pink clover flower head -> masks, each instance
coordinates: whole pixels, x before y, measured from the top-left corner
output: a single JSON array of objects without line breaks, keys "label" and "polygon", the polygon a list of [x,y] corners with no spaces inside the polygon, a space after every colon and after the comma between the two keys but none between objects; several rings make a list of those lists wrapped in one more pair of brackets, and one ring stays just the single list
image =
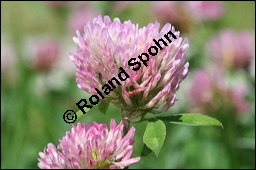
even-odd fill
[{"label": "pink clover flower head", "polygon": [[48,70],[52,68],[57,62],[59,58],[60,52],[60,44],[54,39],[49,39],[45,40],[41,40],[43,41],[37,43],[35,49],[34,55],[35,55],[32,60],[32,64],[35,69],[40,70]]},{"label": "pink clover flower head", "polygon": [[246,99],[245,97],[247,93],[248,95],[248,87],[244,84],[236,84],[236,86],[231,89],[230,92],[230,98],[232,99],[232,103],[235,111],[240,114],[245,113],[247,113],[249,111],[250,107],[249,103]]},{"label": "pink clover flower head", "polygon": [[181,6],[178,1],[152,1],[151,6],[152,4],[152,8],[154,15],[159,21],[164,22],[169,21],[173,23],[178,23],[184,21],[183,14],[182,16],[182,11],[180,6]]},{"label": "pink clover flower head", "polygon": [[70,32],[74,33],[76,30],[83,31],[84,27],[87,22],[87,21],[91,20],[97,16],[98,15],[97,11],[89,7],[86,7],[82,8],[74,9],[69,18],[68,24]]},{"label": "pink clover flower head", "polygon": [[188,11],[192,18],[198,21],[209,21],[219,19],[224,13],[224,8],[222,2],[218,1],[184,1],[184,8]]},{"label": "pink clover flower head", "polygon": [[255,45],[253,37],[255,37],[249,32],[244,32],[236,33],[235,31],[231,30],[223,30],[220,34],[216,36],[211,39],[208,46],[210,53],[214,59],[218,62],[220,66],[229,69],[235,68],[239,68],[248,69],[252,61],[252,58],[254,54],[255,50]]},{"label": "pink clover flower head", "polygon": [[193,112],[214,113],[218,112],[221,110],[229,110],[228,113],[236,113],[238,114],[243,113],[247,113],[250,107],[248,102],[245,97],[248,93],[248,85],[241,83],[237,85],[237,78],[234,86],[228,86],[228,83],[224,79],[223,75],[224,75],[223,71],[217,68],[211,69],[213,70],[200,69],[195,72],[193,76],[193,82],[192,82],[189,95],[190,99],[190,104],[192,108]]},{"label": "pink clover flower head", "polygon": [[131,165],[139,161],[141,157],[131,158],[133,152],[133,148],[134,140],[132,140],[135,132],[135,128],[131,127],[127,134],[123,137],[122,137],[124,125],[122,120],[119,125],[116,126],[116,122],[113,118],[110,123],[110,131],[105,123],[78,123],[76,127],[73,124],[72,130],[67,132],[65,136],[60,140],[60,144],[56,148],[52,143],[48,144],[44,151],[39,153],[39,157],[40,155],[38,166],[42,169],[50,169],[54,168],[58,169],[62,168],[63,169],[102,169],[111,168],[109,169],[123,168]]},{"label": "pink clover flower head", "polygon": [[211,70],[201,69],[200,69],[195,72],[193,76],[193,81],[191,87],[190,93],[190,97],[191,103],[199,105],[206,105],[212,102],[216,93],[225,93],[224,91],[228,90],[225,84],[220,75],[222,75],[222,71],[215,68]]},{"label": "pink clover flower head", "polygon": [[[130,20],[123,23],[116,17],[113,21],[107,16],[100,16],[85,25],[83,33],[77,32],[77,37],[74,37],[74,41],[77,45],[76,52],[70,51],[70,56],[77,68],[76,79],[78,87],[91,94],[98,95],[99,91],[105,95],[104,100],[114,104],[122,109],[122,116],[134,122],[140,121],[144,114],[148,112],[163,112],[175,104],[176,98],[176,92],[179,88],[181,82],[188,74],[189,63],[185,63],[187,57],[184,53],[189,46],[186,37],[183,41],[179,31],[175,31],[174,27],[168,23],[159,31],[160,26],[159,22],[151,23],[140,29],[138,25],[132,24]],[[169,36],[170,42],[164,37]],[[154,50],[149,47],[155,46]],[[167,34],[171,32],[174,36]],[[150,55],[149,48],[152,50]],[[160,110],[155,110],[160,107]]]}]

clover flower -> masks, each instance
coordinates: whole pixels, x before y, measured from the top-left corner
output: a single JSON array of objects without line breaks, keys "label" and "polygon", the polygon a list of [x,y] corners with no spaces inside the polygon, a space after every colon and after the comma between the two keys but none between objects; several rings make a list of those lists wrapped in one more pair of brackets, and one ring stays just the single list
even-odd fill
[{"label": "clover flower", "polygon": [[1,73],[2,71],[7,72],[9,72],[15,69],[15,65],[17,62],[18,58],[15,50],[14,45],[7,40],[6,41],[7,37],[6,39],[5,37],[1,39],[1,45],[4,50],[1,51]]},{"label": "clover flower", "polygon": [[19,72],[17,66],[16,66],[19,60],[18,59],[17,52],[15,48],[13,43],[10,42],[8,37],[4,37],[4,35],[2,39],[1,37],[1,48],[4,50],[1,50],[1,78],[2,82],[5,82],[2,84],[6,84],[9,86],[7,87],[12,87],[16,85],[19,80],[20,77]]},{"label": "clover flower", "polygon": [[211,70],[204,69],[200,69],[195,72],[193,76],[193,81],[189,90],[190,105],[193,112],[212,113],[216,114],[222,110],[226,110],[228,114],[229,113],[238,113],[236,114],[246,113],[249,109],[249,104],[245,97],[248,92],[248,87],[241,81],[235,80],[234,85],[228,85],[228,83],[224,81],[224,74],[222,70],[215,68]]},{"label": "clover flower", "polygon": [[163,22],[167,22],[178,23],[183,22],[185,21],[184,16],[182,9],[182,3],[177,1],[153,1],[151,2],[152,10],[154,15],[157,19],[158,21]]},{"label": "clover flower", "polygon": [[122,12],[131,7],[135,5],[137,5],[135,4],[139,2],[133,1],[112,1],[113,3],[113,9],[112,9],[113,11]]},{"label": "clover flower", "polygon": [[190,90],[189,91],[190,105],[192,106],[192,110],[196,112],[207,112],[209,108],[209,110],[213,110],[216,106],[216,95],[224,96],[227,95],[226,90],[227,92],[227,88],[220,75],[222,75],[222,74],[219,70],[215,69],[209,70],[211,71],[204,69],[198,69],[193,75],[193,79]]},{"label": "clover flower", "polygon": [[177,28],[184,33],[185,32],[191,32],[197,24],[202,22],[209,21],[213,21],[218,19],[222,17],[224,13],[224,10],[222,2],[214,1],[152,1],[151,3],[152,13],[155,18],[162,23],[170,22],[175,25],[176,29]]},{"label": "clover flower", "polygon": [[75,8],[72,12],[69,18],[69,19],[68,25],[70,32],[74,33],[76,30],[83,31],[84,26],[87,22],[88,21],[95,18],[98,14],[96,10],[89,7],[84,7],[82,8]]},{"label": "clover flower", "polygon": [[110,131],[105,123],[83,123],[85,124],[78,123],[77,126],[73,126],[71,130],[67,132],[65,138],[64,136],[57,148],[51,143],[47,145],[47,150],[45,147],[44,152],[40,152],[39,155],[40,156],[38,166],[43,169],[58,168],[67,169],[71,168],[76,169],[95,169],[112,168],[110,169],[123,168],[133,164],[139,161],[141,157],[130,158],[132,154],[134,141],[132,138],[135,132],[135,128],[131,127],[127,134],[123,138],[122,135],[124,126],[122,120],[118,126],[113,118],[110,123]]},{"label": "clover flower", "polygon": [[57,65],[59,60],[60,60],[61,46],[60,42],[56,39],[51,37],[46,37],[40,36],[38,37],[27,37],[24,42],[25,46],[26,58],[24,59],[28,60],[28,67],[32,68],[33,70],[40,71],[48,71],[52,69]]},{"label": "clover flower", "polygon": [[220,66],[224,68],[231,69],[237,68],[248,69],[252,61],[253,55],[254,55],[255,47],[253,36],[250,32],[236,32],[232,30],[223,30],[223,31],[219,33],[220,34],[214,37],[209,41],[208,48],[211,55],[219,65]]},{"label": "clover flower", "polygon": [[[84,32],[81,34],[77,30],[77,37],[74,37],[74,41],[77,45],[76,52],[70,51],[70,57],[74,62],[77,68],[76,79],[78,87],[91,94],[95,95],[99,94],[101,99],[105,100],[114,104],[122,109],[123,118],[133,122],[140,121],[147,112],[162,112],[173,106],[176,100],[176,91],[179,89],[181,81],[188,75],[188,63],[185,64],[186,57],[184,53],[189,46],[187,39],[183,40],[180,36],[180,32],[175,30],[173,26],[169,23],[165,25],[159,33],[160,24],[156,22],[148,24],[148,26],[141,28],[136,24],[132,24],[130,20],[123,23],[116,17],[113,22],[108,16],[99,16],[92,21],[87,23],[84,28]],[[155,45],[154,52],[151,52],[147,57],[142,55],[148,52],[150,47]],[[175,38],[169,36],[169,38],[165,37],[167,33],[173,34]],[[156,110],[160,106],[161,110]],[[135,60],[138,62],[130,62]],[[167,39],[171,40],[168,43]]]},{"label": "clover flower", "polygon": [[230,92],[230,97],[232,100],[233,106],[235,111],[237,111],[237,113],[246,113],[248,112],[250,108],[249,103],[245,98],[246,94],[248,94],[248,87],[245,87],[247,86],[241,83],[239,84],[237,84],[236,87],[231,89]]},{"label": "clover flower", "polygon": [[188,12],[193,19],[199,21],[209,21],[219,19],[224,14],[224,10],[222,2],[216,1],[184,1],[184,7]]}]

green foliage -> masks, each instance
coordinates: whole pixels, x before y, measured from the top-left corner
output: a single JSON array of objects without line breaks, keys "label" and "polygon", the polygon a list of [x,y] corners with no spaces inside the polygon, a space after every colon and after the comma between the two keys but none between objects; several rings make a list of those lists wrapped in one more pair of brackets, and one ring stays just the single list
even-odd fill
[{"label": "green foliage", "polygon": [[195,126],[221,126],[223,129],[223,127],[222,123],[218,120],[216,119],[205,115],[192,113],[188,113],[184,114],[180,114],[174,115],[167,117],[158,117],[156,118],[160,119],[164,121],[167,121],[171,123],[184,125]]},{"label": "green foliage", "polygon": [[160,120],[151,120],[153,121],[149,121],[144,134],[143,137],[143,141],[146,145],[149,148],[158,156],[159,153],[163,145],[166,135],[166,128],[164,123]]},{"label": "green foliage", "polygon": [[[54,89],[50,89],[49,79],[43,79],[43,86],[38,87],[38,80],[44,77],[50,77],[52,72],[40,72],[31,70],[27,54],[28,53],[26,43],[29,38],[53,36],[62,41],[62,58],[68,58],[68,50],[76,48],[71,38],[76,34],[68,32],[68,25],[69,17],[74,10],[75,2],[70,3],[73,7],[67,5],[59,6],[51,6],[43,2],[13,2],[1,1],[1,33],[3,40],[8,39],[13,44],[18,62],[6,72],[1,72],[1,169],[37,169],[38,153],[42,152],[47,143],[57,143],[72,126],[64,122],[63,114],[67,109],[77,110],[76,102],[85,97],[85,93],[77,87],[74,74],[70,77],[58,77],[58,73],[54,78]],[[218,168],[255,169],[255,76],[245,72],[244,77],[250,80],[248,100],[250,101],[251,108],[248,113],[237,115],[221,110],[213,116],[222,122],[225,128],[210,128],[200,127],[194,128],[168,123],[175,120],[167,120],[166,135],[162,129],[162,140],[158,140],[158,134],[154,134],[159,147],[154,149],[158,154],[157,158],[143,142],[143,136],[154,136],[147,130],[148,134],[144,133],[148,122],[133,124],[136,128],[134,150],[134,156],[143,155],[141,161],[129,167],[131,169],[135,168],[154,169],[192,169]],[[222,29],[231,28],[239,31],[243,29],[255,32],[255,2],[224,2],[225,10],[224,18],[216,24],[206,23],[196,25],[192,33],[187,34],[181,31],[183,37],[187,36],[190,43],[190,48],[187,54],[190,65],[189,70],[192,76],[194,70],[213,64],[207,61],[208,54],[203,53],[208,40]],[[135,23],[139,22],[139,27],[145,26],[150,22],[155,22],[150,2],[140,2],[124,12],[113,12],[113,2],[94,2],[94,7],[98,7],[104,11],[101,15],[110,15],[111,18],[118,17],[123,21],[128,19]],[[84,115],[81,111],[77,112],[77,117],[83,116],[75,122],[109,122],[112,117],[120,123],[120,110],[110,103],[107,114],[99,114],[98,107],[94,107]],[[181,86],[178,96],[179,102],[166,113],[167,115],[189,112],[187,97],[186,85],[191,76],[188,77]],[[186,116],[176,117],[176,120],[190,124],[195,122]],[[60,83],[65,84],[61,89],[56,85]],[[150,122],[148,126],[160,121]],[[217,125],[221,126],[217,121],[213,121]],[[28,50],[34,50],[30,46]],[[233,79],[237,80],[235,75]]]},{"label": "green foliage", "polygon": [[107,112],[109,105],[110,104],[102,100],[98,105],[98,107],[99,111],[103,113],[104,114]]}]

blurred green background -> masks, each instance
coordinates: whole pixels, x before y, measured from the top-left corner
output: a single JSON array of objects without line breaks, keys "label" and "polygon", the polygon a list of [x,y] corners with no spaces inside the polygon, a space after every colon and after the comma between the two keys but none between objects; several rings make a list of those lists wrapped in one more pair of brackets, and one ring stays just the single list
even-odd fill
[{"label": "blurred green background", "polygon": [[[78,88],[75,79],[75,66],[69,58],[68,50],[76,48],[72,38],[76,34],[72,27],[78,24],[72,16],[84,17],[83,21],[90,18],[81,14],[73,14],[82,9],[92,11],[92,16],[97,14],[108,15],[112,18],[117,17],[122,21],[130,20],[134,23],[139,23],[140,27],[144,26],[151,22],[155,22],[158,17],[153,14],[151,2],[138,2],[130,4],[119,4],[115,2],[49,2],[1,2],[1,168],[37,168],[38,155],[48,143],[58,144],[58,140],[64,136],[66,131],[70,130],[71,126],[63,121],[63,113],[68,109],[79,111],[75,104],[82,98],[86,98],[90,96]],[[245,114],[226,113],[224,109],[211,116],[216,117],[223,123],[224,129],[216,127],[188,127],[171,124],[167,125],[167,136],[158,158],[152,153],[142,157],[140,161],[129,168],[255,168],[255,73],[250,76],[248,72],[238,71],[231,71],[226,79],[231,79],[236,82],[242,81],[249,86],[246,99],[249,104],[249,109]],[[246,30],[255,33],[255,2],[223,2],[224,14],[220,19],[210,22],[195,22],[192,26],[176,22],[174,25],[180,28],[182,37],[188,37],[190,44],[190,48],[187,54],[187,58],[190,63],[190,75],[181,85],[178,96],[179,101],[163,115],[190,112],[187,88],[193,79],[193,73],[199,68],[210,65],[207,52],[205,52],[207,41],[223,29],[227,28],[239,31]],[[101,121],[108,124],[111,118],[121,121],[120,110],[111,105],[106,114],[99,113],[96,107],[77,121],[81,122]],[[57,41],[58,47],[58,57],[54,63],[42,60],[42,56],[38,62],[36,55],[40,52],[35,49],[43,48],[48,39]],[[139,156],[143,149],[142,137],[146,126],[146,122],[133,124],[136,128],[134,156]],[[255,65],[250,70],[255,70]]]}]

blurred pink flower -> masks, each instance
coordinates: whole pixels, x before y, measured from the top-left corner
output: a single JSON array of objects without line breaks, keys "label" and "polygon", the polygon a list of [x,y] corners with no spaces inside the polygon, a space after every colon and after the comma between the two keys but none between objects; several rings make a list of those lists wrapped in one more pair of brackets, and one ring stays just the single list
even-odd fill
[{"label": "blurred pink flower", "polygon": [[208,21],[214,20],[219,18],[223,15],[224,11],[222,4],[222,2],[212,1],[154,1],[150,4],[152,5],[153,17],[160,21],[162,23],[170,22],[175,25],[175,27],[179,29],[184,32],[190,32],[191,29],[197,22]]},{"label": "blurred pink flower", "polygon": [[222,2],[218,1],[184,1],[184,7],[188,13],[188,15],[195,19],[199,21],[207,21],[219,19],[223,14],[224,12],[224,10]]},{"label": "blurred pink flower", "polygon": [[32,59],[32,64],[35,69],[40,70],[47,70],[51,69],[54,64],[56,64],[57,61],[59,57],[60,49],[59,43],[56,40],[52,39],[46,39],[48,40],[43,40],[33,45],[35,45],[35,50]]},{"label": "blurred pink flower", "polygon": [[246,87],[242,85],[237,85],[232,89],[231,89],[230,93],[232,100],[232,102],[235,108],[234,109],[239,113],[246,113],[249,109],[249,103],[245,98],[245,93],[246,95],[248,91]]},{"label": "blurred pink flower", "polygon": [[1,76],[2,84],[6,84],[8,87],[12,87],[17,84],[17,83],[20,79],[20,77],[19,72],[17,68],[18,58],[16,50],[14,46],[14,44],[9,41],[9,38],[3,36],[2,38],[1,36]]},{"label": "blurred pink flower", "polygon": [[[33,86],[34,94],[37,95],[45,95],[49,92],[52,91],[56,91],[65,90],[69,84],[71,78],[73,79],[76,69],[75,65],[71,62],[70,61],[69,57],[67,57],[67,53],[66,49],[68,49],[74,45],[68,41],[67,40],[62,38],[62,39],[58,41],[58,48],[59,50],[57,60],[53,62],[51,67],[45,72],[40,72],[33,80]],[[53,41],[57,42],[56,39],[47,37],[45,39],[41,36],[37,37],[33,36],[34,37],[27,37],[24,42],[25,46],[25,55],[23,55],[27,58],[23,58],[28,62],[28,67],[32,67],[33,70],[37,69],[35,64],[37,59],[36,52],[37,54],[38,48],[38,42],[42,43],[44,42]]]},{"label": "blurred pink flower", "polygon": [[[89,93],[97,95],[95,88],[99,89],[104,94],[102,86],[114,77],[118,77],[119,69],[121,66],[129,76],[129,79],[120,82],[120,86],[115,89],[111,90],[104,100],[111,102],[123,110],[123,117],[132,121],[140,121],[142,116],[148,112],[155,112],[158,107],[164,104],[161,111],[166,111],[175,103],[176,97],[175,93],[179,89],[179,85],[184,78],[188,75],[188,63],[185,64],[186,57],[184,53],[189,46],[187,38],[184,40],[179,36],[180,32],[175,30],[171,24],[166,24],[159,33],[160,23],[151,23],[146,27],[138,29],[138,24],[134,25],[129,21],[122,22],[117,18],[112,22],[108,16],[103,17],[99,16],[85,26],[83,35],[77,32],[77,37],[74,37],[74,41],[77,45],[77,52],[70,51],[71,57],[78,69],[76,74],[78,87]],[[171,42],[168,46],[164,46],[155,56],[149,54],[147,67],[142,63],[138,71],[133,71],[131,66],[128,66],[128,61],[132,58],[138,59],[138,56],[143,53],[147,53],[147,49],[152,45],[156,45],[152,39],[158,40],[170,31],[175,35],[177,39],[171,38]]]},{"label": "blurred pink flower", "polygon": [[193,83],[190,92],[190,96],[192,100],[197,102],[204,103],[204,102],[206,103],[211,101],[213,96],[212,89],[213,81],[212,83],[211,77],[208,72],[207,72],[204,70],[197,70],[194,74]]},{"label": "blurred pink flower", "polygon": [[167,22],[172,22],[170,23],[176,22],[174,23],[182,22],[183,18],[184,20],[181,9],[181,5],[180,2],[176,1],[152,1],[151,5],[152,5],[153,12],[157,20],[164,23]]},{"label": "blurred pink flower", "polygon": [[254,39],[252,34],[248,32],[243,32],[237,33],[231,30],[223,30],[220,34],[216,36],[211,39],[208,46],[210,54],[219,64],[219,65],[224,67],[225,68],[240,68],[247,69],[249,66],[252,60],[253,55],[255,51],[255,46]]},{"label": "blurred pink flower", "polygon": [[15,69],[15,65],[17,62],[17,56],[16,51],[13,45],[13,44],[8,41],[5,41],[7,40],[1,38],[1,50],[2,48],[1,53],[1,71],[10,71]]},{"label": "blurred pink flower", "polygon": [[219,75],[221,75],[220,71],[216,70],[210,71],[204,69],[200,69],[196,71],[193,76],[193,82],[190,91],[190,95],[191,103],[197,105],[206,105],[210,104],[213,100],[214,96],[216,92],[220,93],[224,93],[224,92],[226,89],[225,85],[223,81]]},{"label": "blurred pink flower", "polygon": [[119,11],[120,12],[130,7],[131,6],[135,5],[137,2],[135,1],[111,1],[114,3],[113,6],[113,10]]},{"label": "blurred pink flower", "polygon": [[71,131],[67,132],[65,138],[64,136],[57,148],[52,144],[48,144],[47,149],[45,147],[44,152],[40,152],[39,155],[40,156],[38,166],[42,169],[50,169],[54,168],[71,169],[69,168],[78,169],[109,169],[123,168],[131,165],[139,161],[141,157],[130,158],[133,152],[133,147],[134,141],[132,138],[135,132],[135,128],[133,126],[123,138],[122,136],[124,126],[122,120],[118,126],[113,118],[110,123],[110,131],[105,123],[85,123],[83,124],[79,123],[75,126],[72,127]]},{"label": "blurred pink flower", "polygon": [[99,13],[89,7],[85,7],[83,8],[78,8],[74,9],[69,18],[68,25],[69,25],[69,29],[71,33],[75,33],[76,30],[79,30],[81,32],[83,31],[84,27],[88,21],[89,21],[96,17]]},{"label": "blurred pink flower", "polygon": [[247,92],[247,90],[245,86],[241,84],[240,85],[236,84],[233,86],[229,86],[225,83],[222,71],[216,69],[210,70],[200,69],[195,72],[193,76],[193,81],[190,90],[190,103],[192,110],[196,112],[209,113],[215,113],[224,108],[229,111],[233,113],[244,113],[248,111],[249,107],[249,103],[245,100],[245,96]]}]

